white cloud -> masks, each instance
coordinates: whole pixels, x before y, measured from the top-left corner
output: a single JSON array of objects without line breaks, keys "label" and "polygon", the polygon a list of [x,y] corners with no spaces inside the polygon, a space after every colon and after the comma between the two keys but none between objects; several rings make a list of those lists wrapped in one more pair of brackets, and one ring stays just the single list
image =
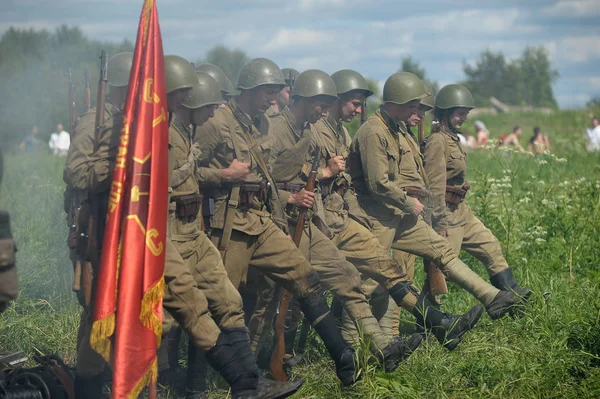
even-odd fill
[{"label": "white cloud", "polygon": [[224,39],[227,44],[235,47],[239,47],[244,45],[251,41],[252,37],[252,33],[246,30],[244,31],[228,32]]},{"label": "white cloud", "polygon": [[312,0],[300,0],[300,8],[306,10],[314,8],[315,6],[319,6],[320,7],[324,5],[328,5],[330,4],[335,6],[342,5],[344,4],[344,0],[318,0],[320,1]]},{"label": "white cloud", "polygon": [[299,29],[293,30],[282,28],[277,31],[273,38],[265,44],[262,48],[263,51],[274,51],[292,48],[294,47],[314,46],[316,49],[326,43],[330,43],[332,40],[332,36],[319,31],[307,29]]},{"label": "white cloud", "polygon": [[566,63],[579,63],[594,59],[598,59],[600,56],[600,36],[586,36],[582,37],[567,37],[559,40],[557,44],[558,49],[557,53],[560,55],[560,60]]},{"label": "white cloud", "polygon": [[569,0],[565,1],[559,1],[552,6],[543,10],[544,15],[560,17],[587,17],[600,16],[600,8],[597,0]]}]

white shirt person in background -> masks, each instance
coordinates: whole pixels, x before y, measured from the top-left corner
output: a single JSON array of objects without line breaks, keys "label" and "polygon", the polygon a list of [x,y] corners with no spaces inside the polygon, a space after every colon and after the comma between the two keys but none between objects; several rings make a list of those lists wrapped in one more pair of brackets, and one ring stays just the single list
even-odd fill
[{"label": "white shirt person in background", "polygon": [[600,151],[600,122],[597,117],[593,117],[592,122],[593,126],[592,128],[588,128],[585,136],[586,144],[586,148],[588,152],[596,151]]},{"label": "white shirt person in background", "polygon": [[57,132],[51,134],[49,146],[54,155],[61,156],[66,156],[70,145],[70,136],[68,132],[64,131],[62,123],[57,123]]}]

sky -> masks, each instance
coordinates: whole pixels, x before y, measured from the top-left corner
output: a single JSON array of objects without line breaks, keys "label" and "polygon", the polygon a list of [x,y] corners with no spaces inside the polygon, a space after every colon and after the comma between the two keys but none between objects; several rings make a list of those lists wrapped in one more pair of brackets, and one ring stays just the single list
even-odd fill
[{"label": "sky", "polygon": [[[548,51],[553,65],[560,75],[553,86],[555,96],[561,108],[583,107],[590,98],[600,97],[600,0],[479,0],[475,1],[459,0],[222,0],[157,0],[165,54],[178,54],[194,62],[203,57],[207,50],[219,44],[242,49],[251,57],[268,57],[283,67],[292,67],[299,70],[318,68],[330,73],[347,68],[354,69],[382,84],[388,76],[397,71],[404,56],[411,56],[427,70],[427,77],[443,85],[464,80],[463,64],[475,62],[483,50],[502,51],[509,59],[519,57],[527,45],[544,46]],[[0,35],[10,27],[54,29],[61,24],[78,25],[87,36],[95,39],[119,41],[126,37],[134,42],[143,0],[0,0]]]}]

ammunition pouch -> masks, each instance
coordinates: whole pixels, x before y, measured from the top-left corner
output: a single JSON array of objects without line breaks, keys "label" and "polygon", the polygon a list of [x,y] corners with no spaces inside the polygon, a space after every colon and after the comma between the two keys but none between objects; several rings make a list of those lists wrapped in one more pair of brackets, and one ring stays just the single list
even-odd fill
[{"label": "ammunition pouch", "polygon": [[175,203],[176,207],[175,210],[175,214],[178,219],[182,219],[196,217],[198,214],[203,200],[203,196],[199,194],[192,194],[188,195],[184,195],[173,197],[172,196],[171,201]]},{"label": "ammunition pouch", "polygon": [[425,204],[430,195],[429,191],[416,188],[412,187],[404,187],[404,190],[408,196],[414,198],[418,199],[421,203]]},{"label": "ammunition pouch", "polygon": [[263,180],[255,183],[249,183],[247,182],[242,185],[240,191],[240,196],[238,206],[238,208],[251,208],[254,204],[258,203],[266,205],[268,204],[268,197],[269,193],[270,185],[267,180]]},{"label": "ammunition pouch", "polygon": [[470,188],[469,184],[465,183],[462,187],[449,186],[448,184],[446,187],[446,191],[445,198],[448,208],[452,209],[456,209],[464,199],[466,197],[467,193]]},{"label": "ammunition pouch", "polygon": [[215,203],[214,198],[210,197],[203,197],[202,204],[202,209],[203,227],[205,232],[210,231],[211,227],[211,219],[215,214]]}]

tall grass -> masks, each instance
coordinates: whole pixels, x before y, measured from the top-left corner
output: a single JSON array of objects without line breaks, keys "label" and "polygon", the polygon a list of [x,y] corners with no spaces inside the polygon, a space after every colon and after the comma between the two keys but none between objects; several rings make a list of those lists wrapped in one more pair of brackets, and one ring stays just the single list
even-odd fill
[{"label": "tall grass", "polygon": [[[562,112],[551,116],[528,114],[480,116],[495,137],[510,130],[514,124],[522,125],[526,131],[539,124],[551,136],[554,154],[534,156],[507,151],[491,150],[471,152],[468,157],[469,175],[472,186],[468,199],[475,212],[500,239],[508,261],[522,285],[534,289],[533,302],[521,318],[506,318],[493,323],[486,315],[454,352],[448,352],[433,340],[425,344],[393,373],[385,374],[368,365],[363,352],[359,354],[363,379],[352,388],[341,388],[322,344],[318,343],[309,349],[304,362],[293,371],[307,381],[297,397],[310,398],[561,398],[600,398],[600,288],[600,154],[585,154],[582,137],[589,120],[584,112]],[[70,288],[72,274],[65,241],[67,229],[62,203],[61,159],[44,156],[36,157],[8,156],[1,200],[2,207],[11,212],[14,232],[18,247],[18,266],[21,288],[20,298],[0,318],[0,350],[53,351],[73,362],[79,309]],[[476,303],[475,299],[451,284],[450,293],[445,299],[444,310],[456,313],[463,312]],[[482,265],[466,254],[461,257],[486,279],[486,273]],[[213,388],[210,398],[225,398],[226,391]],[[416,280],[421,284],[424,277],[418,264]],[[178,398],[176,394],[163,390],[161,397]],[[403,321],[410,323],[414,318],[403,312]]]}]

